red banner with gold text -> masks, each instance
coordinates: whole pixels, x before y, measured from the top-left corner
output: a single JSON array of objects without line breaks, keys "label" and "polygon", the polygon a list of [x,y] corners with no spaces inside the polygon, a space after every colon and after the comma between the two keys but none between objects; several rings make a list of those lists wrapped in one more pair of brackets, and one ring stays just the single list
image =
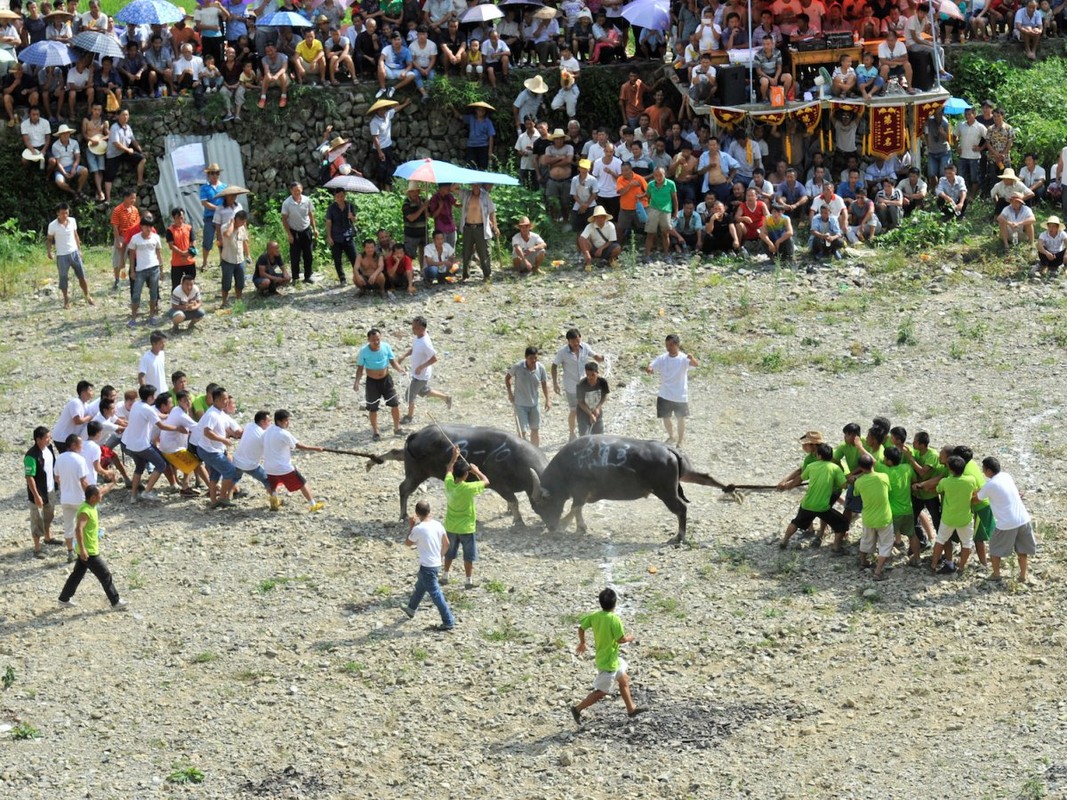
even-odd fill
[{"label": "red banner with gold text", "polygon": [[905,106],[879,106],[870,108],[869,132],[869,153],[876,157],[885,158],[902,153],[907,149],[906,113]]}]

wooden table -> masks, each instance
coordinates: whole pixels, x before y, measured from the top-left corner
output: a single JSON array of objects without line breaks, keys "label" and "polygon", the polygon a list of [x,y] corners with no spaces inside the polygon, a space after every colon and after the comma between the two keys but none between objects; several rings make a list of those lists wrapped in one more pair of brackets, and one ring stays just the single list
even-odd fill
[{"label": "wooden table", "polygon": [[860,63],[861,54],[863,49],[859,44],[850,47],[819,50],[799,51],[790,47],[791,65],[791,70],[794,82],[796,85],[798,67],[815,66],[837,65],[841,56],[846,55],[851,56],[854,65]]}]

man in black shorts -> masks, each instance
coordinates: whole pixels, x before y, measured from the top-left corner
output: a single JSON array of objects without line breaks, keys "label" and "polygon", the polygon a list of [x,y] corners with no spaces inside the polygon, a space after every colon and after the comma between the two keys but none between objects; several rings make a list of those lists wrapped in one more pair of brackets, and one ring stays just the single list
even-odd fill
[{"label": "man in black shorts", "polygon": [[842,535],[847,531],[848,525],[843,515],[833,508],[833,498],[847,483],[846,477],[839,464],[835,463],[833,448],[827,443],[817,444],[815,451],[818,459],[802,469],[799,475],[794,475],[787,481],[779,485],[784,490],[796,487],[803,481],[808,481],[808,487],[796,516],[789,524],[782,539],[779,544],[779,548],[784,550],[788,545],[789,539],[799,530],[808,530],[814,519],[818,518],[828,524],[836,534]]},{"label": "man in black shorts", "polygon": [[281,255],[279,242],[273,240],[268,242],[266,252],[257,259],[255,274],[252,280],[258,292],[262,296],[277,294],[280,288],[291,284],[291,277],[286,269]]},{"label": "man in black shorts", "polygon": [[366,404],[365,408],[369,413],[373,441],[379,441],[381,437],[378,428],[377,415],[382,400],[389,408],[393,421],[394,435],[399,436],[403,434],[400,425],[399,398],[388,370],[390,366],[400,374],[404,374],[403,368],[397,360],[390,346],[382,341],[380,330],[373,328],[367,332],[368,343],[362,347],[357,358],[357,371],[353,388],[357,392],[365,370],[367,375],[365,392]]}]

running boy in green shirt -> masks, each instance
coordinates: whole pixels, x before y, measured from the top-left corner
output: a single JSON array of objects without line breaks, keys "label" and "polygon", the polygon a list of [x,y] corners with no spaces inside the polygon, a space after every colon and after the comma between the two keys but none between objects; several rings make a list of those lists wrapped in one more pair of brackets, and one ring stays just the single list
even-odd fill
[{"label": "running boy in green shirt", "polygon": [[816,517],[825,522],[834,530],[835,538],[842,537],[847,530],[848,525],[843,515],[832,508],[833,496],[846,485],[846,478],[840,466],[835,459],[835,451],[826,443],[817,444],[815,451],[818,459],[803,468],[799,476],[793,476],[779,487],[784,490],[796,487],[803,481],[808,481],[808,487],[797,514],[787,527],[783,538],[779,544],[779,549],[785,549],[790,539],[798,529],[808,529]]},{"label": "running boy in green shirt", "polygon": [[72,598],[87,571],[91,571],[100,583],[113,610],[118,611],[126,611],[127,601],[121,598],[114,585],[111,574],[99,551],[99,536],[98,505],[101,498],[101,488],[96,485],[89,485],[85,490],[85,501],[78,507],[75,532],[78,558],[59,595],[59,605],[65,607],[74,607],[78,605]]},{"label": "running boy in green shirt", "polygon": [[582,702],[570,708],[576,724],[581,724],[581,712],[608,696],[616,680],[629,717],[633,717],[647,710],[636,706],[631,695],[629,678],[627,674],[627,662],[619,656],[619,645],[631,642],[634,636],[625,634],[621,619],[614,612],[617,602],[617,596],[614,590],[606,588],[599,595],[599,602],[602,610],[582,617],[579,624],[577,654],[582,655],[586,649],[585,630],[592,628],[594,635],[595,661],[597,673],[592,690]]},{"label": "running boy in green shirt", "polygon": [[[476,527],[476,512],[474,498],[489,486],[489,480],[475,464],[459,460],[461,453],[458,446],[453,446],[453,451],[445,479],[446,510],[444,525],[450,541],[444,563],[444,570],[439,583],[446,586],[449,581],[449,570],[462,544],[466,589],[475,588],[472,578],[473,564],[477,557],[477,549],[475,537]],[[478,480],[468,480],[472,473]]]}]

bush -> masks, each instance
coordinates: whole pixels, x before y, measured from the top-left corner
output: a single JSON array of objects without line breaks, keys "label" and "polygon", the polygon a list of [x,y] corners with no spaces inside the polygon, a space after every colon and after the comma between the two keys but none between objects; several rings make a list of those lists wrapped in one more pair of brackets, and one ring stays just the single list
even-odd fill
[{"label": "bush", "polygon": [[941,214],[923,211],[917,211],[901,221],[900,226],[880,235],[875,240],[879,246],[902,249],[909,254],[915,254],[933,247],[951,242],[957,241],[960,235],[960,225],[955,219],[947,223],[941,221]]}]

